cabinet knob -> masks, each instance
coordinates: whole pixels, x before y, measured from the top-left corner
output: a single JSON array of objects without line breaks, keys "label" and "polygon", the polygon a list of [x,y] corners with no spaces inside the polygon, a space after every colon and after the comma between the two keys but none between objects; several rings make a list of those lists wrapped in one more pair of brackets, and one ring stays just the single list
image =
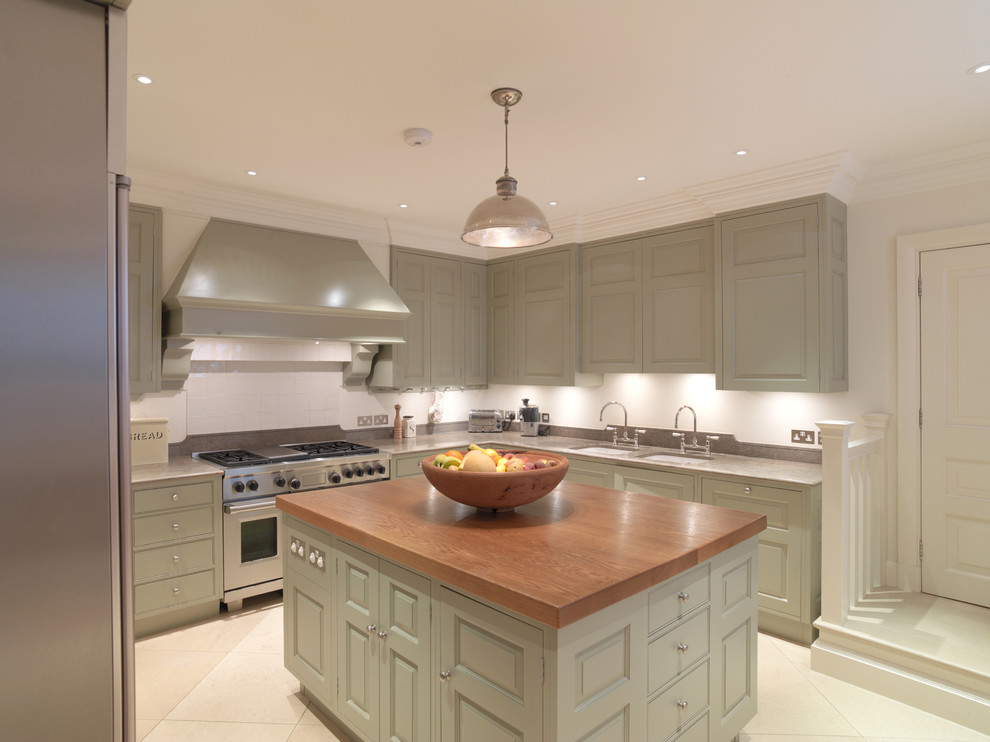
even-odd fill
[{"label": "cabinet knob", "polygon": [[751,493],[751,487],[747,486],[745,487],[744,488],[744,492],[748,494],[749,493]]},{"label": "cabinet knob", "polygon": [[449,681],[452,675],[452,673],[450,670],[440,671],[439,675],[441,683],[445,683]]},{"label": "cabinet knob", "polygon": [[178,492],[173,492],[171,496],[171,498],[173,502],[177,502],[179,500],[179,496]]},{"label": "cabinet knob", "polygon": [[377,635],[379,639],[384,640],[387,638],[387,632],[385,631],[379,631]]},{"label": "cabinet knob", "polygon": [[689,593],[685,591],[678,592],[678,600],[682,602],[687,602],[691,599]]},{"label": "cabinet knob", "polygon": [[375,624],[371,624],[366,627],[369,634],[373,633],[377,630],[377,626]]},{"label": "cabinet knob", "polygon": [[690,647],[686,644],[679,641],[677,645],[677,650],[679,653],[686,654]]},{"label": "cabinet knob", "polygon": [[179,555],[173,555],[172,557],[172,561],[175,563],[179,562],[180,558]]},{"label": "cabinet knob", "polygon": [[176,531],[179,530],[180,526],[179,523],[173,523],[172,526],[172,530]]},{"label": "cabinet knob", "polygon": [[688,706],[688,702],[682,699],[678,699],[676,703],[677,707],[682,710],[686,710]]},{"label": "cabinet knob", "polygon": [[178,595],[180,592],[180,588],[176,587],[173,587],[172,591],[174,595]]}]

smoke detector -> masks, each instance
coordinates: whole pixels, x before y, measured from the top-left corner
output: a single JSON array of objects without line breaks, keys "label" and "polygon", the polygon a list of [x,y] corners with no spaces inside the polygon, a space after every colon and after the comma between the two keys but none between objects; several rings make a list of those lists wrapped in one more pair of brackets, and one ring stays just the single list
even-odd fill
[{"label": "smoke detector", "polygon": [[411,147],[425,147],[431,144],[432,140],[433,134],[430,130],[423,128],[410,128],[403,131],[404,142]]}]

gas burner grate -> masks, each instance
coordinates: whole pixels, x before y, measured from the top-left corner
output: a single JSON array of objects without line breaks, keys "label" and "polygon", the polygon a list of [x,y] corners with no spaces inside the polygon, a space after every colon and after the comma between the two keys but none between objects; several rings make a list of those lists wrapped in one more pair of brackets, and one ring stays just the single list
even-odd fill
[{"label": "gas burner grate", "polygon": [[246,450],[236,449],[237,450],[218,451],[202,453],[197,454],[199,459],[225,467],[246,466],[270,463],[268,458]]},{"label": "gas burner grate", "polygon": [[378,453],[379,449],[365,445],[343,441],[327,441],[323,442],[286,445],[282,447],[304,453],[312,458],[343,456]]}]

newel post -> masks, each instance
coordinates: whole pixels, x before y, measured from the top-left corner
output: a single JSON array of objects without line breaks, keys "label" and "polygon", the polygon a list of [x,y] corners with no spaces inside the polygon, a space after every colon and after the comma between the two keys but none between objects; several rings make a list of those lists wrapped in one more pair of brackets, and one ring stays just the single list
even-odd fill
[{"label": "newel post", "polygon": [[853,421],[831,420],[816,423],[822,437],[822,620],[833,625],[842,626],[849,612],[852,578],[852,547],[849,528],[850,518],[850,469],[849,442]]}]

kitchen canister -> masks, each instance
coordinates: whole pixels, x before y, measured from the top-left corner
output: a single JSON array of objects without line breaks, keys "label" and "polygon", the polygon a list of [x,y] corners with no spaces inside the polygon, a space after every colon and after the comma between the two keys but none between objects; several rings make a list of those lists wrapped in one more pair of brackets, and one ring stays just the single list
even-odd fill
[{"label": "kitchen canister", "polygon": [[416,424],[413,416],[403,416],[402,423],[402,438],[412,438],[416,436]]}]

